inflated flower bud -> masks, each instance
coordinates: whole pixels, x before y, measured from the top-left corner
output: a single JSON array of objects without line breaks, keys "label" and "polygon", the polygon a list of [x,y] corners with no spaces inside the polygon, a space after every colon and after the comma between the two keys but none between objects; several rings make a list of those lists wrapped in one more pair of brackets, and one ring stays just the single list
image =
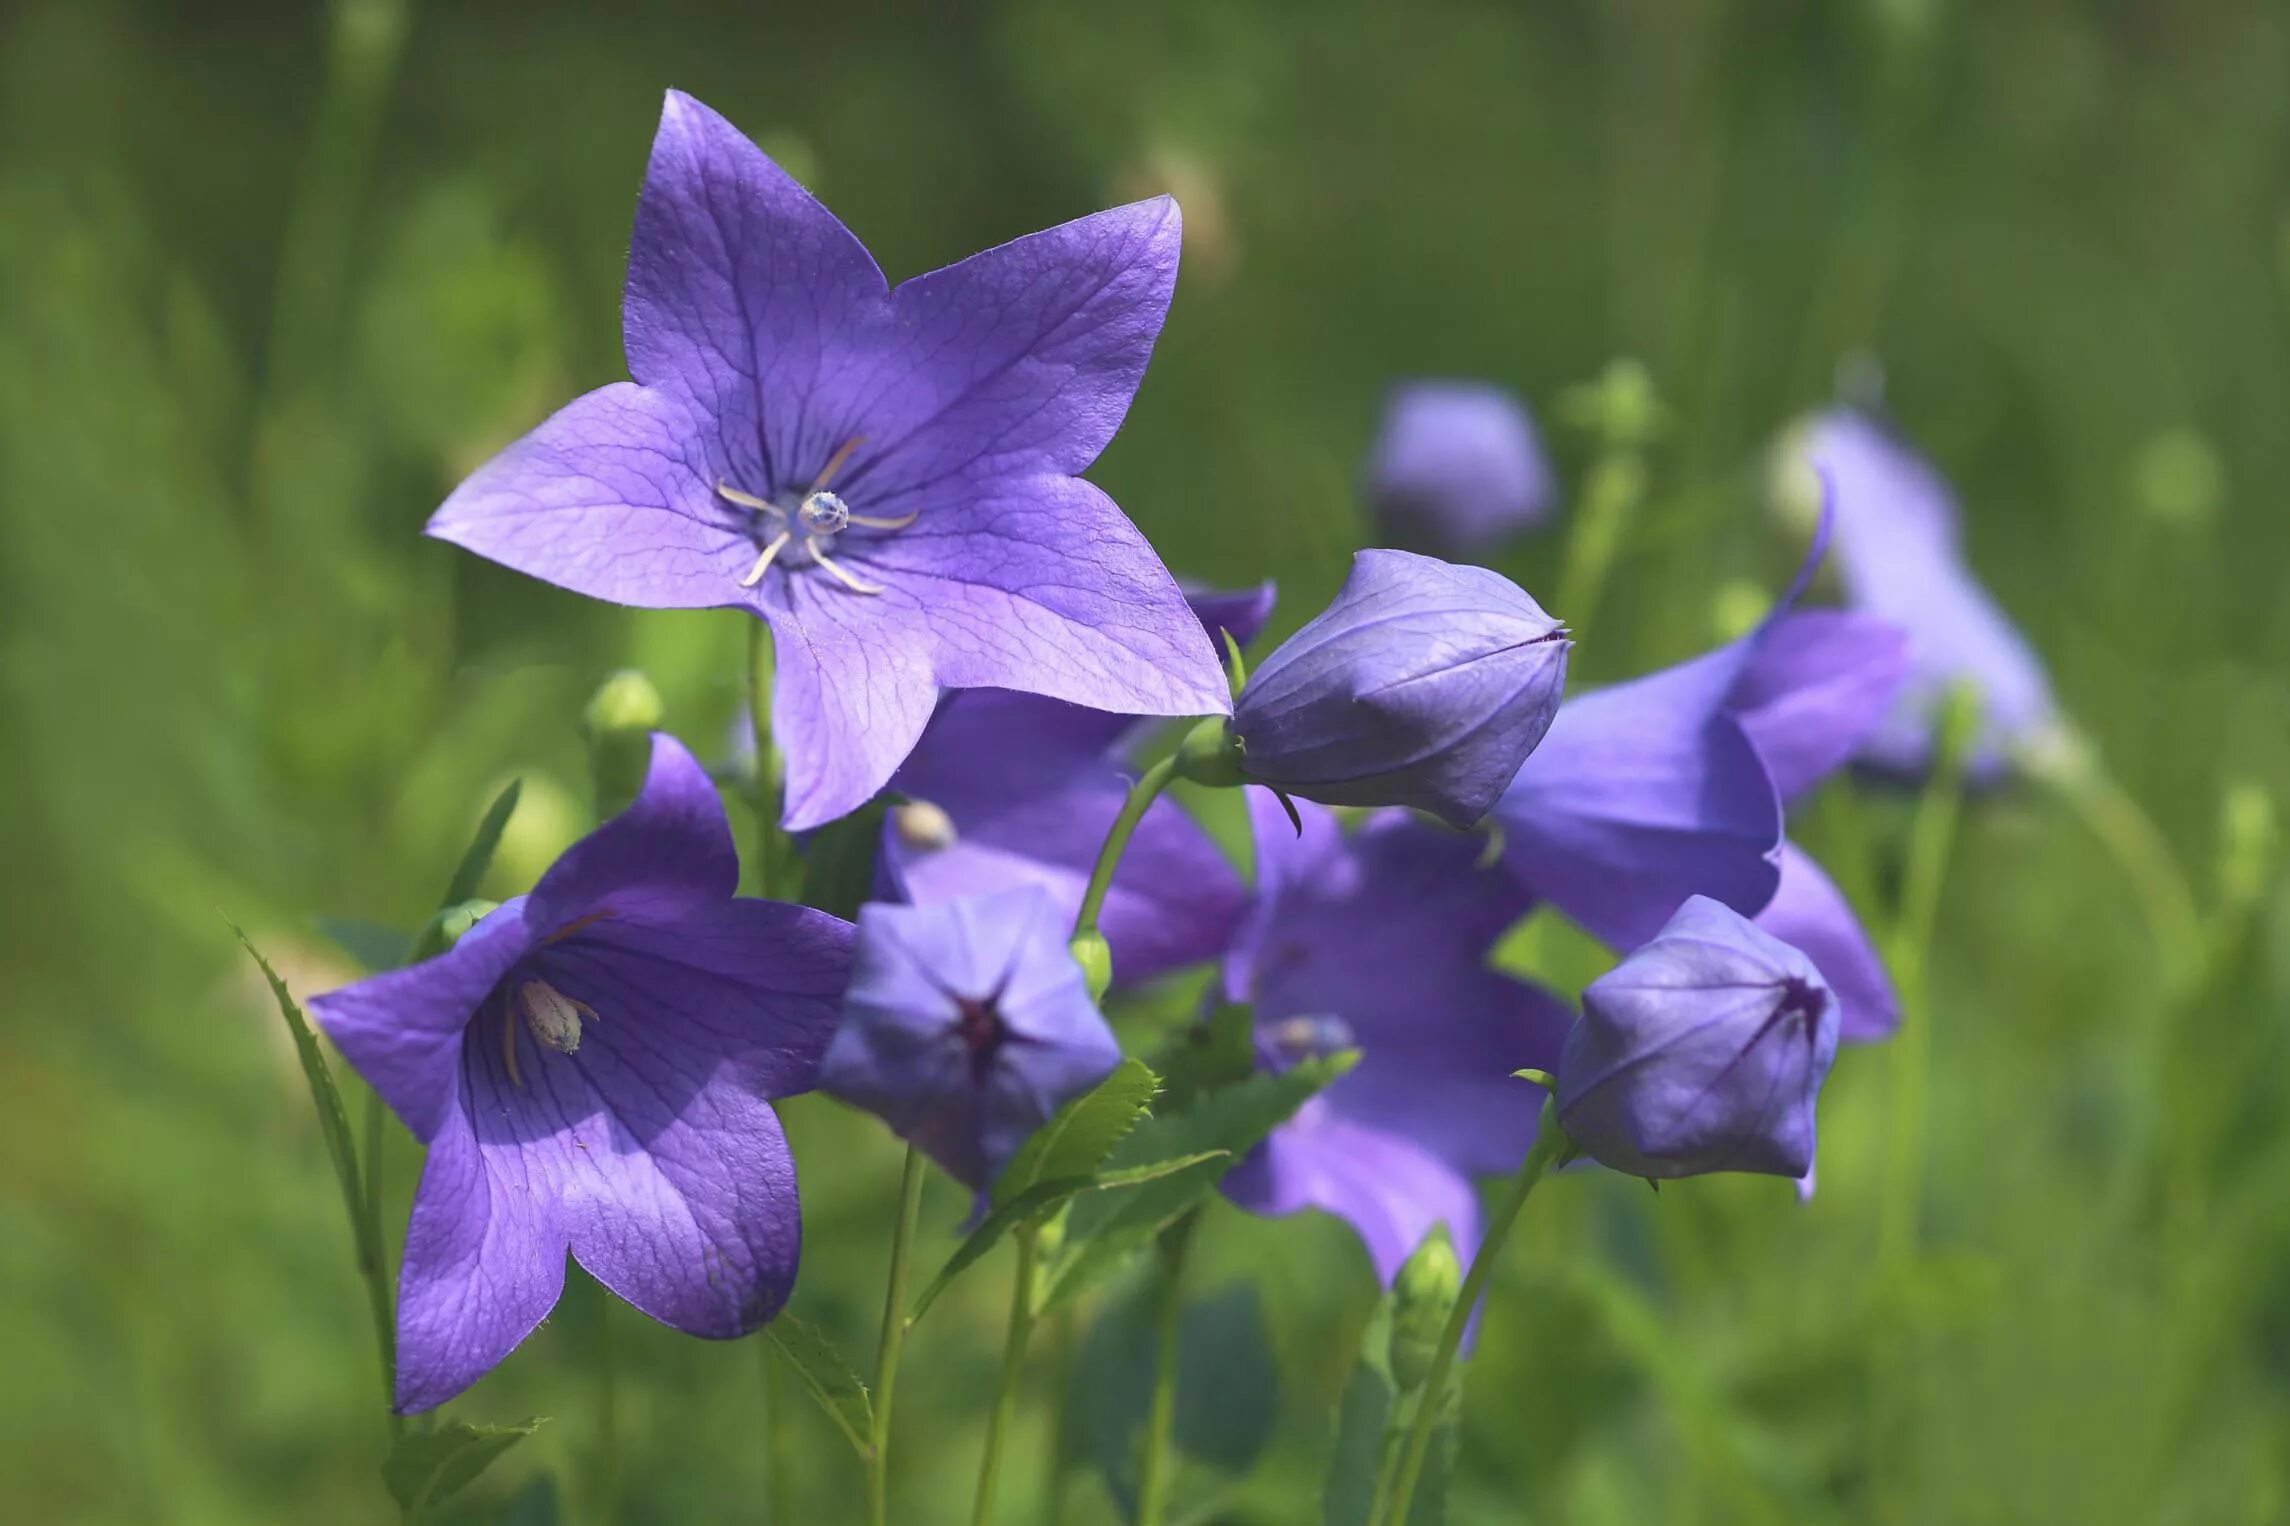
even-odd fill
[{"label": "inflated flower bud", "polygon": [[1809,959],[1716,901],[1697,896],[1687,901],[1658,935],[1584,990],[1582,1015],[1566,1039],[1556,1079],[1558,1120],[1579,1151],[1610,1167],[1653,1180],[1732,1170],[1804,1178],[1813,1166],[1816,1094],[1834,1059],[1839,1036],[1838,1002]]},{"label": "inflated flower bud", "polygon": [[1443,1331],[1458,1298],[1463,1268],[1445,1224],[1436,1225],[1400,1269],[1394,1283],[1388,1358],[1394,1383],[1402,1394],[1419,1389],[1428,1377]]},{"label": "inflated flower bud", "polygon": [[1423,809],[1460,828],[1476,823],[1492,806],[1550,726],[1563,687],[1569,643],[1563,626],[1515,584],[1493,572],[1399,551],[1371,550],[1357,553],[1350,576],[1332,604],[1265,659],[1244,686],[1225,734],[1238,772],[1244,780],[1331,805],[1405,805]]},{"label": "inflated flower bud", "polygon": [[1461,381],[1420,381],[1396,388],[1387,402],[1381,429],[1367,465],[1367,491],[1380,528],[1393,541],[1445,554],[1469,557],[1549,522],[1553,492],[1552,476],[1529,414],[1511,393],[1490,384]]},{"label": "inflated flower bud", "polygon": [[644,673],[631,669],[614,673],[599,687],[582,712],[582,733],[588,746],[599,815],[615,815],[635,798],[644,781],[650,763],[653,733],[660,727],[664,708],[660,695]]}]

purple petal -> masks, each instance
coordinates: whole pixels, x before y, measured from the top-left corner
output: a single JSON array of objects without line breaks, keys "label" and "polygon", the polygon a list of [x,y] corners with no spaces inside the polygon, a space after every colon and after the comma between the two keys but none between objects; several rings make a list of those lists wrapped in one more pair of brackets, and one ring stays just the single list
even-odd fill
[{"label": "purple petal", "polygon": [[1748,913],[1768,902],[1778,882],[1777,852],[1782,833],[1781,804],[1764,764],[1738,723],[1719,708],[1738,670],[1730,647],[1701,660],[1568,700],[1498,807],[1506,861],[1526,885],[1611,947],[1631,948],[1650,939],[1688,896],[1706,894]]},{"label": "purple petal", "polygon": [[736,581],[755,557],[751,538],[725,521],[715,497],[704,427],[675,399],[621,382],[577,398],[465,479],[430,520],[424,533],[534,577],[610,602],[653,608],[706,608],[750,604]]},{"label": "purple petal", "polygon": [[1163,197],[1087,216],[998,246],[900,285],[892,298],[908,373],[875,405],[877,436],[850,483],[887,517],[941,505],[951,482],[1078,473],[1089,466],[1117,430],[1131,403],[1166,315],[1178,265],[1182,223],[1174,200]]},{"label": "purple petal", "polygon": [[1847,1042],[1864,1042],[1884,1038],[1897,1029],[1901,1018],[1899,999],[1880,955],[1844,896],[1813,859],[1786,842],[1781,849],[1779,885],[1770,903],[1753,919],[1759,927],[1805,954],[1828,984],[1840,1005],[1840,1037]]},{"label": "purple petal", "polygon": [[544,875],[523,906],[527,924],[536,939],[547,939],[571,923],[605,910],[619,920],[660,921],[708,902],[728,900],[736,891],[739,867],[722,802],[708,773],[679,741],[665,733],[654,733],[648,777],[635,800],[624,811],[569,848]]},{"label": "purple petal", "polygon": [[381,1096],[416,1138],[428,1144],[445,1125],[454,1104],[463,1031],[495,985],[536,945],[523,917],[524,898],[517,898],[490,912],[445,953],[416,965],[379,974],[310,1000],[312,1015],[355,1070]]},{"label": "purple petal", "polygon": [[[707,486],[719,475],[760,494],[812,472],[845,440],[859,434],[868,381],[860,357],[893,346],[894,327],[887,283],[867,251],[830,213],[720,115],[681,92],[668,93],[638,204],[624,296],[624,343],[634,379],[684,402],[693,417],[708,420]],[[741,590],[720,588],[718,602],[734,602]]]},{"label": "purple petal", "polygon": [[893,774],[923,733],[941,692],[928,660],[928,640],[917,610],[908,599],[866,598],[832,586],[794,595],[805,612],[800,619],[773,622],[778,637],[773,708],[773,732],[786,760],[784,824],[789,831],[806,831],[849,813],[872,797]]},{"label": "purple petal", "polygon": [[1398,387],[1392,392],[1367,469],[1369,495],[1383,526],[1397,543],[1443,555],[1470,557],[1549,520],[1554,486],[1534,426],[1521,402],[1507,390],[1481,382],[1421,381]]},{"label": "purple petal", "polygon": [[1186,590],[1186,599],[1219,653],[1224,649],[1221,633],[1229,633],[1235,642],[1245,646],[1255,638],[1269,621],[1276,603],[1277,589],[1274,582],[1268,580],[1253,588],[1232,590]]},{"label": "purple petal", "polygon": [[1433,1228],[1444,1222],[1465,1264],[1476,1252],[1480,1234],[1479,1204],[1469,1179],[1437,1155],[1400,1134],[1351,1120],[1322,1098],[1315,1098],[1225,1178],[1225,1194],[1246,1211],[1274,1217],[1316,1207],[1343,1220],[1359,1234],[1380,1281],[1388,1286],[1402,1264]]},{"label": "purple petal", "polygon": [[556,1224],[553,1195],[535,1184],[520,1151],[491,1149],[479,1141],[472,1102],[455,1086],[442,1094],[453,1104],[434,1133],[413,1202],[399,1280],[395,1407],[400,1414],[429,1410],[461,1393],[508,1355],[554,1307],[564,1282],[566,1239]]},{"label": "purple petal", "polygon": [[1823,610],[1791,614],[1768,628],[1754,643],[1726,702],[1766,765],[1784,802],[1795,798],[1850,758],[1882,723],[1908,677],[1906,633],[1889,621],[1855,612]]}]

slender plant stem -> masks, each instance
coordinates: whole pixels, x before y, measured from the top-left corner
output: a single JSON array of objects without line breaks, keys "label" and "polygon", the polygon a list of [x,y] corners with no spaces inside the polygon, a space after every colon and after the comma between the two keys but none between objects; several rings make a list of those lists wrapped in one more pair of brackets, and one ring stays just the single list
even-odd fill
[{"label": "slender plant stem", "polygon": [[378,1093],[368,1088],[364,1106],[361,1208],[362,1220],[355,1233],[361,1275],[366,1283],[380,1360],[385,1413],[392,1440],[403,1434],[404,1419],[395,1408],[395,1338],[388,1254],[381,1227],[382,1161],[384,1106]]},{"label": "slender plant stem", "polygon": [[1577,633],[1590,623],[1626,534],[1645,493],[1646,477],[1642,457],[1634,446],[1608,444],[1591,469],[1581,511],[1568,538],[1558,586],[1560,595],[1554,611]]},{"label": "slender plant stem", "polygon": [[1470,1266],[1423,1385],[1387,1510],[1371,1519],[1370,1526],[1406,1526],[1412,1501],[1444,1403],[1446,1386],[1465,1333],[1502,1248],[1530,1194],[1548,1170],[1568,1157],[1572,1148],[1556,1122],[1554,1105],[1546,1100],[1538,1138],[1490,1222]]},{"label": "slender plant stem", "polygon": [[905,1152],[877,1363],[868,1479],[870,1518],[875,1526],[887,1526],[888,1460],[892,1408],[898,1364],[911,1323],[906,1310],[909,1252],[917,1221],[924,1175],[922,1153],[910,1143]]},{"label": "slender plant stem", "polygon": [[995,1490],[1002,1446],[1014,1414],[1032,1321],[1032,1289],[1038,1253],[1038,1226],[1027,1224],[1016,1229],[1017,1266],[998,1388],[981,1462],[973,1515],[973,1526],[987,1526],[993,1519]]},{"label": "slender plant stem", "polygon": [[2134,892],[2163,965],[2167,995],[2176,998],[2197,982],[2206,957],[2206,939],[2201,915],[2185,875],[2167,840],[2137,801],[2112,776],[2095,755],[2061,768],[2036,770],[2077,813],[2120,868]]},{"label": "slender plant stem", "polygon": [[1075,1336],[1072,1309],[1060,1307],[1051,1320],[1052,1365],[1050,1431],[1044,1455],[1041,1526],[1057,1526],[1063,1517],[1068,1418],[1071,1407],[1067,1400],[1073,1371]]},{"label": "slender plant stem", "polygon": [[756,1342],[762,1356],[761,1372],[763,1485],[766,1519],[773,1526],[791,1526],[794,1517],[790,1491],[791,1470],[786,1445],[787,1430],[784,1420],[785,1394],[781,1382],[780,1361],[768,1340]]},{"label": "slender plant stem", "polygon": [[1165,1513],[1172,1458],[1172,1437],[1178,1389],[1178,1345],[1183,1299],[1183,1281],[1189,1247],[1198,1218],[1189,1212],[1168,1230],[1161,1242],[1163,1269],[1156,1315],[1157,1337],[1153,1383],[1141,1469],[1136,1526],[1159,1526]]},{"label": "slender plant stem", "polygon": [[1133,784],[1102,845],[1076,917],[1075,932],[1086,932],[1095,928],[1121,856],[1146,810],[1175,777],[1176,760],[1173,756],[1150,766]]},{"label": "slender plant stem", "polygon": [[755,753],[754,804],[757,816],[756,865],[759,894],[769,899],[784,888],[779,883],[787,859],[785,839],[779,825],[784,783],[782,767],[772,737],[772,705],[775,653],[770,627],[759,617],[749,616],[748,698]]}]

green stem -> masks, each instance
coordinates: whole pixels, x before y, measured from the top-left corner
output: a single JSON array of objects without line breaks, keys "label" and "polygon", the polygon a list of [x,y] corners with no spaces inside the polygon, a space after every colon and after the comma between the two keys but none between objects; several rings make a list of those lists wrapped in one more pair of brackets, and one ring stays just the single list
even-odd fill
[{"label": "green stem", "polygon": [[1197,1214],[1187,1214],[1168,1230],[1161,1243],[1164,1264],[1156,1316],[1157,1342],[1153,1383],[1141,1469],[1136,1526],[1159,1526],[1164,1515],[1171,1468],[1171,1446],[1178,1388],[1178,1345],[1183,1297],[1181,1286]]},{"label": "green stem", "polygon": [[1555,1104],[1546,1100],[1537,1139],[1502,1203],[1498,1206],[1467,1273],[1424,1384],[1387,1510],[1371,1519],[1370,1526],[1406,1526],[1419,1478],[1444,1404],[1446,1386],[1472,1313],[1477,1307],[1500,1252],[1528,1198],[1545,1173],[1571,1155],[1571,1146],[1556,1122]]},{"label": "green stem", "polygon": [[1609,445],[1591,469],[1581,511],[1568,538],[1554,610],[1577,633],[1589,625],[1626,532],[1645,493],[1646,473],[1642,457],[1635,448]]},{"label": "green stem", "polygon": [[1016,1229],[1017,1265],[998,1388],[981,1461],[972,1520],[974,1526],[987,1526],[993,1519],[995,1489],[1002,1446],[1015,1411],[1032,1320],[1032,1291],[1038,1251],[1038,1227],[1030,1224]]},{"label": "green stem", "polygon": [[787,1430],[779,1361],[769,1341],[756,1342],[763,1356],[761,1389],[764,1475],[763,1490],[767,1520],[773,1526],[788,1526],[794,1519],[790,1493],[791,1469],[786,1443]]},{"label": "green stem", "polygon": [[395,1360],[394,1319],[387,1252],[381,1226],[382,1162],[384,1106],[378,1093],[368,1088],[364,1106],[361,1220],[355,1235],[361,1274],[365,1282],[379,1352],[385,1412],[392,1439],[403,1434],[404,1418],[396,1412],[394,1384]]},{"label": "green stem", "polygon": [[2036,771],[2077,813],[2120,868],[2134,892],[2163,965],[2167,990],[2174,998],[2195,983],[2206,957],[2203,921],[2185,875],[2166,839],[2134,797],[2122,788],[2096,757],[2086,757],[2066,767]]},{"label": "green stem", "polygon": [[1051,1328],[1052,1360],[1050,1430],[1044,1456],[1041,1526],[1057,1526],[1063,1517],[1062,1508],[1065,1484],[1065,1462],[1068,1444],[1067,1427],[1071,1407],[1066,1398],[1070,1391],[1075,1353],[1074,1317],[1070,1308],[1060,1308],[1053,1317]]},{"label": "green stem", "polygon": [[888,1460],[892,1408],[898,1364],[911,1323],[905,1308],[909,1253],[918,1216],[924,1174],[922,1153],[909,1143],[904,1159],[877,1362],[868,1482],[870,1517],[875,1526],[887,1526]]},{"label": "green stem", "polygon": [[590,1293],[596,1308],[595,1344],[598,1384],[598,1447],[596,1463],[598,1519],[608,1523],[618,1521],[621,1477],[617,1393],[617,1364],[611,1330],[614,1301],[602,1284],[591,1281]]},{"label": "green stem", "polygon": [[755,855],[759,895],[773,897],[787,859],[785,838],[780,826],[785,772],[772,737],[772,707],[775,652],[770,627],[760,617],[749,616],[748,697],[755,751],[754,805],[757,816]]},{"label": "green stem", "polygon": [[1075,932],[1094,931],[1119,860],[1144,813],[1175,776],[1176,758],[1172,756],[1148,768],[1134,783],[1101,848],[1076,917]]}]

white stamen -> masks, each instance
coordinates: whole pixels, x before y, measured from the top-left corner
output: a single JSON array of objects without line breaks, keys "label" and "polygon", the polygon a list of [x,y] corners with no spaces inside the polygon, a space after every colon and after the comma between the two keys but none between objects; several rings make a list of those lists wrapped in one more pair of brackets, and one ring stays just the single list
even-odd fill
[{"label": "white stamen", "polygon": [[741,587],[751,588],[758,585],[780,551],[788,544],[794,533],[790,530],[783,530],[768,543],[749,572],[738,581]]},{"label": "white stamen", "polygon": [[736,505],[763,512],[784,520],[788,512],[777,503],[733,488],[720,479],[716,485],[717,494],[727,501]]},{"label": "white stamen", "polygon": [[517,995],[528,1029],[540,1044],[559,1053],[571,1054],[578,1050],[582,1036],[581,1019],[598,1020],[595,1011],[585,1004],[567,997],[544,981],[530,979],[520,984]]},{"label": "white stamen", "polygon": [[806,538],[805,549],[817,564],[853,591],[862,594],[880,594],[885,591],[884,586],[865,582],[830,559],[825,553],[817,536]]},{"label": "white stamen", "polygon": [[848,515],[848,523],[878,530],[898,530],[913,524],[919,516],[919,510],[894,518],[864,515],[853,513]]},{"label": "white stamen", "polygon": [[823,467],[811,486],[811,493],[816,495],[823,489],[864,441],[865,436],[851,437],[840,446]]},{"label": "white stamen", "polygon": [[812,492],[800,504],[796,516],[807,531],[822,537],[838,534],[853,521],[853,515],[845,502],[834,493],[821,490]]}]

